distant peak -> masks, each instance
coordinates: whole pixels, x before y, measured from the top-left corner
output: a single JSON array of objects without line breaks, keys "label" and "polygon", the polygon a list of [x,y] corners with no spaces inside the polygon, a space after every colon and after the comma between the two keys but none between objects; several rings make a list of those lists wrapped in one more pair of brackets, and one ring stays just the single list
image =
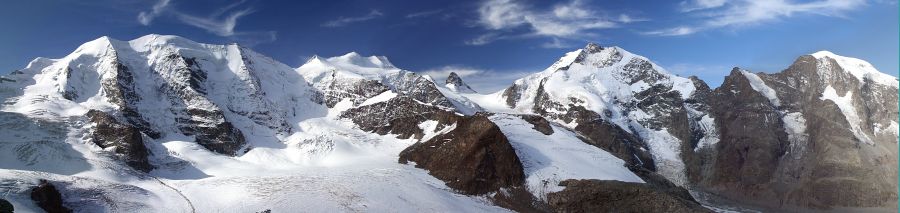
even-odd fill
[{"label": "distant peak", "polygon": [[445,82],[446,86],[452,90],[457,91],[455,92],[470,93],[475,93],[475,92],[471,87],[466,84],[458,74],[454,72],[450,72]]}]

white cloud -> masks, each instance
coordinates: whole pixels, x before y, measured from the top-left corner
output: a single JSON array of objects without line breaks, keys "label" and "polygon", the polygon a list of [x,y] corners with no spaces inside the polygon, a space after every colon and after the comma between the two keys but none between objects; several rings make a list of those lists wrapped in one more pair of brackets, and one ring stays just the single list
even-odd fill
[{"label": "white cloud", "polygon": [[484,45],[500,39],[501,39],[505,38],[498,33],[488,33],[479,36],[475,38],[465,41],[465,44],[475,46]]},{"label": "white cloud", "polygon": [[367,14],[362,16],[354,17],[340,17],[334,20],[329,21],[322,24],[323,27],[341,27],[349,24],[371,20],[380,17],[384,15],[384,14],[377,10],[372,10]]},{"label": "white cloud", "polygon": [[[220,36],[227,37],[234,36],[238,34],[249,35],[247,34],[255,35],[259,34],[274,35],[274,32],[245,32],[237,33],[233,30],[237,24],[238,19],[254,12],[252,8],[246,8],[234,11],[235,8],[245,3],[247,1],[240,1],[218,9],[208,16],[199,16],[186,13],[176,10],[171,7],[171,0],[159,0],[150,11],[146,11],[138,13],[138,22],[144,25],[149,25],[157,17],[167,14],[173,16],[184,24],[190,25]],[[274,36],[266,36],[270,38],[274,38]]]},{"label": "white cloud", "polygon": [[551,49],[558,49],[569,48],[573,46],[569,44],[564,42],[557,38],[552,38],[550,42],[543,43],[541,46],[541,47]]},{"label": "white cloud", "polygon": [[[483,45],[498,39],[498,34],[509,33],[511,29],[528,28],[527,34],[535,36],[568,39],[575,38],[590,34],[588,31],[618,27],[619,20],[606,18],[596,11],[591,10],[582,0],[577,0],[555,5],[552,10],[544,11],[536,10],[516,0],[486,0],[478,8],[478,24],[491,32],[466,43],[477,45]],[[636,20],[626,15],[627,21],[631,22]],[[510,38],[519,36],[506,36]]]},{"label": "white cloud", "polygon": [[799,2],[784,0],[737,0],[731,1],[707,0],[695,0],[688,2],[682,2],[681,12],[692,14],[701,19],[699,24],[655,31],[645,32],[646,35],[673,36],[687,35],[706,30],[730,27],[744,27],[758,25],[791,17],[797,15],[815,15],[837,17],[842,17],[845,12],[853,10],[865,5],[865,0],[822,0]]},{"label": "white cloud", "polygon": [[627,24],[630,23],[639,22],[643,22],[648,21],[651,19],[643,18],[633,17],[629,15],[625,14],[620,14],[620,15],[617,20],[619,22]]},{"label": "white cloud", "polygon": [[462,66],[445,66],[420,72],[418,73],[431,76],[438,84],[443,83],[450,72],[456,72],[463,80],[467,84],[480,93],[490,93],[504,89],[510,86],[514,81],[531,73],[532,72],[508,71],[493,71],[485,70]]},{"label": "white cloud", "polygon": [[673,28],[665,29],[654,31],[643,32],[642,34],[646,35],[661,36],[677,36],[693,34],[697,30],[691,27],[681,26],[682,27],[677,27]]},{"label": "white cloud", "polygon": [[161,0],[154,4],[150,11],[143,11],[138,14],[138,20],[141,24],[146,26],[150,24],[153,20],[154,19],[161,14],[166,7],[168,7],[170,0]]},{"label": "white cloud", "polygon": [[728,1],[724,0],[693,0],[689,1],[684,1],[680,3],[680,8],[682,12],[689,12],[697,10],[701,10],[720,7],[726,5],[724,4]]},{"label": "white cloud", "polygon": [[438,10],[433,10],[417,12],[409,14],[404,17],[409,18],[416,18],[427,17],[439,14],[440,13],[444,11],[440,9],[436,9]]},{"label": "white cloud", "polygon": [[255,11],[250,8],[236,11],[222,18],[212,17],[200,17],[182,13],[174,13],[178,19],[182,21],[183,23],[203,29],[211,33],[221,36],[231,36],[235,34],[234,30],[238,19]]}]

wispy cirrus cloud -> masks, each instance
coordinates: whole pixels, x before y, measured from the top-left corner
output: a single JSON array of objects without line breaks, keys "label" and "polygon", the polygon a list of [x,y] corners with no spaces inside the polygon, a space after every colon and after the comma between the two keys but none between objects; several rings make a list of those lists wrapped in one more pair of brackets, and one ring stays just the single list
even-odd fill
[{"label": "wispy cirrus cloud", "polygon": [[408,14],[404,17],[409,19],[416,18],[420,18],[433,16],[439,14],[444,11],[441,9],[438,9],[434,10],[422,11]]},{"label": "wispy cirrus cloud", "polygon": [[477,25],[490,31],[468,41],[464,42],[469,45],[484,45],[500,39],[522,37],[522,35],[510,36],[515,29],[527,29],[525,34],[535,37],[545,37],[559,39],[569,39],[592,34],[588,31],[620,27],[619,24],[637,21],[644,19],[635,19],[628,15],[622,16],[618,19],[605,17],[601,12],[592,9],[582,0],[574,0],[556,5],[548,10],[542,10],[536,9],[517,0],[485,0],[478,8]]},{"label": "wispy cirrus cloud", "polygon": [[199,28],[216,35],[229,38],[249,46],[261,43],[270,42],[277,39],[277,32],[273,31],[253,32],[236,32],[235,29],[240,18],[251,14],[256,11],[251,7],[246,7],[238,9],[246,4],[246,0],[233,3],[217,9],[205,16],[191,14],[180,11],[174,8],[171,0],[159,0],[147,11],[140,12],[137,17],[139,23],[143,25],[148,26],[156,19],[162,16],[168,16],[173,17],[183,24]]},{"label": "wispy cirrus cloud", "polygon": [[833,17],[843,17],[846,12],[854,10],[866,5],[866,0],[820,0],[799,2],[784,0],[736,0],[732,1],[718,0],[692,0],[680,2],[679,11],[686,14],[696,17],[698,24],[687,25],[644,32],[645,35],[664,36],[679,36],[688,35],[707,30],[724,28],[745,27],[759,25],[800,15],[813,15]]},{"label": "wispy cirrus cloud", "polygon": [[168,6],[171,1],[169,0],[161,0],[159,1],[153,5],[150,11],[143,11],[138,14],[138,20],[141,24],[146,26],[151,24],[151,22],[163,12]]},{"label": "wispy cirrus cloud", "polygon": [[383,13],[378,10],[373,9],[367,14],[361,16],[351,17],[340,17],[334,20],[328,21],[322,24],[321,26],[326,27],[340,27],[345,26],[349,24],[371,20],[380,17],[384,15]]}]

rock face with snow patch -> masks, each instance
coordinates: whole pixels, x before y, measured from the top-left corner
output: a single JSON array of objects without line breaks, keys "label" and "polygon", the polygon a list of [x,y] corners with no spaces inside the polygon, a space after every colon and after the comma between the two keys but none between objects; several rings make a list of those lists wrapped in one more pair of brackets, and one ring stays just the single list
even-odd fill
[{"label": "rock face with snow patch", "polygon": [[863,61],[836,55],[829,52],[820,52],[800,57],[786,70],[775,74],[753,73],[735,68],[720,87],[715,90],[709,103],[721,139],[712,151],[718,154],[702,163],[691,176],[699,187],[737,199],[753,201],[758,204],[780,208],[805,208],[826,209],[834,207],[885,207],[896,208],[897,166],[897,80],[879,72]]},{"label": "rock face with snow patch", "polygon": [[114,147],[116,153],[122,155],[126,164],[140,171],[148,172],[154,168],[149,162],[148,156],[150,154],[144,143],[142,134],[136,127],[117,121],[113,116],[98,110],[89,110],[86,115],[95,126],[92,135],[94,144],[105,149],[110,147]]},{"label": "rock face with snow patch", "polygon": [[688,147],[691,135],[684,101],[695,91],[691,80],[670,74],[647,59],[616,47],[605,48],[591,42],[584,48],[567,54],[544,71],[519,79],[502,93],[508,106],[523,113],[535,113],[573,129],[582,135],[588,143],[608,151],[632,165],[637,165],[653,171],[658,171],[680,184],[684,176],[680,153]]},{"label": "rock face with snow patch", "polygon": [[453,125],[453,129],[446,133],[433,137],[426,141],[412,145],[400,153],[399,162],[405,164],[409,162],[415,162],[416,167],[427,169],[431,175],[445,181],[447,185],[466,194],[482,194],[496,191],[502,188],[518,186],[524,183],[524,177],[522,165],[513,148],[506,137],[495,124],[483,115],[459,117]]}]

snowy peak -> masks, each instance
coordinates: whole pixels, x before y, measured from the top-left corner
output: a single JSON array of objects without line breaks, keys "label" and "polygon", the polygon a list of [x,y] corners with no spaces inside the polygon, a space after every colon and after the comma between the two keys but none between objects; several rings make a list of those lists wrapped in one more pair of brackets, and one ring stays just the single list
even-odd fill
[{"label": "snowy peak", "polygon": [[360,67],[371,68],[392,69],[397,68],[393,66],[385,56],[372,56],[364,57],[359,54],[355,52],[351,52],[344,55],[327,59],[330,62],[338,64],[352,65]]},{"label": "snowy peak", "polygon": [[476,91],[472,89],[469,85],[467,85],[457,73],[453,72],[451,72],[447,78],[445,82],[445,86],[451,90],[455,92],[464,93],[476,93]]},{"label": "snowy peak", "polygon": [[830,60],[833,60],[842,70],[851,74],[855,77],[862,83],[870,79],[872,82],[897,88],[898,86],[898,82],[897,78],[881,72],[868,62],[860,59],[838,55],[829,51],[820,51],[809,55],[817,59],[822,65],[819,69],[828,68],[830,65]]}]

